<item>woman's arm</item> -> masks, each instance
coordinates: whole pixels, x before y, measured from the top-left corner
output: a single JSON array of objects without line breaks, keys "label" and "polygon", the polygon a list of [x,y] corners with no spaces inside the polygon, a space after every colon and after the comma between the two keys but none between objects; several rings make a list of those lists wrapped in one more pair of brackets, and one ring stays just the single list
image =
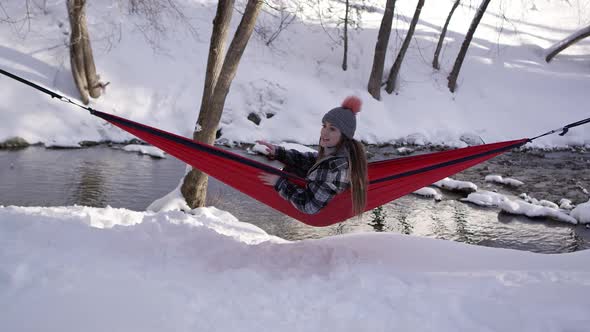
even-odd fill
[{"label": "woman's arm", "polygon": [[293,149],[287,150],[284,148],[276,145],[275,149],[274,158],[279,161],[289,166],[294,167],[306,172],[314,165],[317,160],[317,152],[300,152]]},{"label": "woman's arm", "polygon": [[277,160],[281,162],[290,167],[295,168],[303,172],[297,172],[305,174],[315,163],[317,159],[317,152],[308,152],[304,153],[293,149],[287,151],[285,148],[266,142],[267,141],[258,140],[257,143],[262,145],[266,147],[266,154],[268,158],[273,160]]},{"label": "woman's arm", "polygon": [[283,198],[291,202],[292,205],[300,211],[307,214],[316,214],[332,200],[335,195],[345,190],[349,184],[347,180],[347,168],[328,169],[321,170],[321,179],[310,181],[304,188],[288,182],[286,178],[279,178],[274,187]]}]

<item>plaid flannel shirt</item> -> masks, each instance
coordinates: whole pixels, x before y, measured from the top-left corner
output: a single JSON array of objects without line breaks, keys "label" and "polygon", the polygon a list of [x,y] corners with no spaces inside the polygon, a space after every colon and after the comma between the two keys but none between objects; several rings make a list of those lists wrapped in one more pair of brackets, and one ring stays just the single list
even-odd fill
[{"label": "plaid flannel shirt", "polygon": [[294,150],[287,150],[282,147],[277,147],[275,153],[274,159],[281,161],[289,167],[306,173],[307,185],[303,188],[291,183],[285,178],[280,178],[275,185],[275,190],[285,199],[291,202],[292,205],[300,211],[307,214],[316,214],[337,194],[342,192],[348,188],[350,184],[348,171],[349,167],[347,150],[343,151],[334,156],[327,156],[318,162],[317,157],[317,152],[310,152],[304,153]]}]

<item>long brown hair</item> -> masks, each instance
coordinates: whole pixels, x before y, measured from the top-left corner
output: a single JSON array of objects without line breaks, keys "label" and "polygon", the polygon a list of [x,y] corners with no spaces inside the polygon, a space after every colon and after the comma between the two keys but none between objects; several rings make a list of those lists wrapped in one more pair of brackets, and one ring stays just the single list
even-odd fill
[{"label": "long brown hair", "polygon": [[[352,210],[355,215],[360,216],[364,211],[366,205],[368,185],[368,178],[366,153],[363,144],[360,142],[342,135],[340,140],[336,147],[336,151],[340,151],[343,147],[347,149],[349,153],[348,157],[349,165],[349,174],[352,196]],[[320,146],[318,160],[324,156],[324,148]]]}]

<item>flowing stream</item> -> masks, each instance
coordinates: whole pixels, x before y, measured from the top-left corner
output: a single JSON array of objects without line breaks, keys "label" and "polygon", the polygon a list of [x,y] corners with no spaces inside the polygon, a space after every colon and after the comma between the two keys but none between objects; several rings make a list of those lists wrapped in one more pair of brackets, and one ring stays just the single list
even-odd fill
[{"label": "flowing stream", "polygon": [[[322,228],[310,227],[290,218],[211,178],[208,193],[208,203],[230,212],[240,220],[257,225],[269,233],[290,240],[317,238],[344,233],[385,231],[459,241],[472,244],[549,253],[570,252],[590,248],[590,229],[582,225],[572,225],[543,218],[532,219],[503,213],[497,208],[484,208],[460,201],[461,194],[443,191],[443,200],[439,202],[411,194],[385,205],[381,212],[382,222],[373,223],[374,214],[368,211],[362,219],[354,218],[333,226]],[[112,206],[142,211],[154,200],[167,194],[177,186],[185,170],[185,164],[171,157],[160,159],[123,151],[119,148],[101,145],[82,149],[47,149],[35,146],[20,150],[0,150],[0,205],[37,206],[56,206],[83,205],[99,207]],[[557,202],[563,197],[579,203],[589,200],[587,192],[590,187],[590,152],[547,152],[531,151],[508,153],[455,175],[454,179],[474,182],[481,189],[493,191],[515,197],[524,192],[535,198]],[[525,185],[517,189],[484,182],[484,177],[490,174],[498,174],[523,181]],[[371,161],[396,157],[397,151],[391,147],[370,147]],[[242,149],[235,152],[245,153]]]}]

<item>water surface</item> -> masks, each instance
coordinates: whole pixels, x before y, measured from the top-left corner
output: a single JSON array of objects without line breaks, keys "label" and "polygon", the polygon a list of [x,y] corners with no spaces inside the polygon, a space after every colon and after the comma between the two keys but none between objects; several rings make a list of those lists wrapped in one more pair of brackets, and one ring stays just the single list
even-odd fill
[{"label": "water surface", "polygon": [[[575,226],[542,218],[534,219],[502,213],[496,208],[483,208],[459,201],[460,194],[443,191],[444,199],[440,202],[409,194],[383,207],[384,222],[376,225],[371,223],[372,213],[366,213],[363,219],[354,218],[333,226],[321,228],[310,227],[282,214],[211,178],[208,193],[208,202],[235,215],[239,220],[257,225],[269,233],[290,240],[317,238],[344,233],[385,231],[459,241],[472,244],[549,253],[568,252],[590,248],[590,230],[582,225]],[[0,205],[39,206],[67,206],[76,204],[99,207],[112,206],[142,211],[152,202],[176,188],[185,170],[185,164],[173,158],[158,159],[103,145],[84,149],[51,150],[35,146],[15,151],[0,150]],[[474,182],[481,188],[515,196],[523,192],[539,199],[546,199],[556,202],[565,197],[581,203],[589,200],[583,189],[590,188],[590,153],[560,152],[536,153],[509,153],[458,174],[452,178]],[[507,177],[513,177],[525,182],[525,186],[517,189],[484,182],[485,175],[500,174]],[[371,148],[372,160],[396,157],[393,148]]]}]

